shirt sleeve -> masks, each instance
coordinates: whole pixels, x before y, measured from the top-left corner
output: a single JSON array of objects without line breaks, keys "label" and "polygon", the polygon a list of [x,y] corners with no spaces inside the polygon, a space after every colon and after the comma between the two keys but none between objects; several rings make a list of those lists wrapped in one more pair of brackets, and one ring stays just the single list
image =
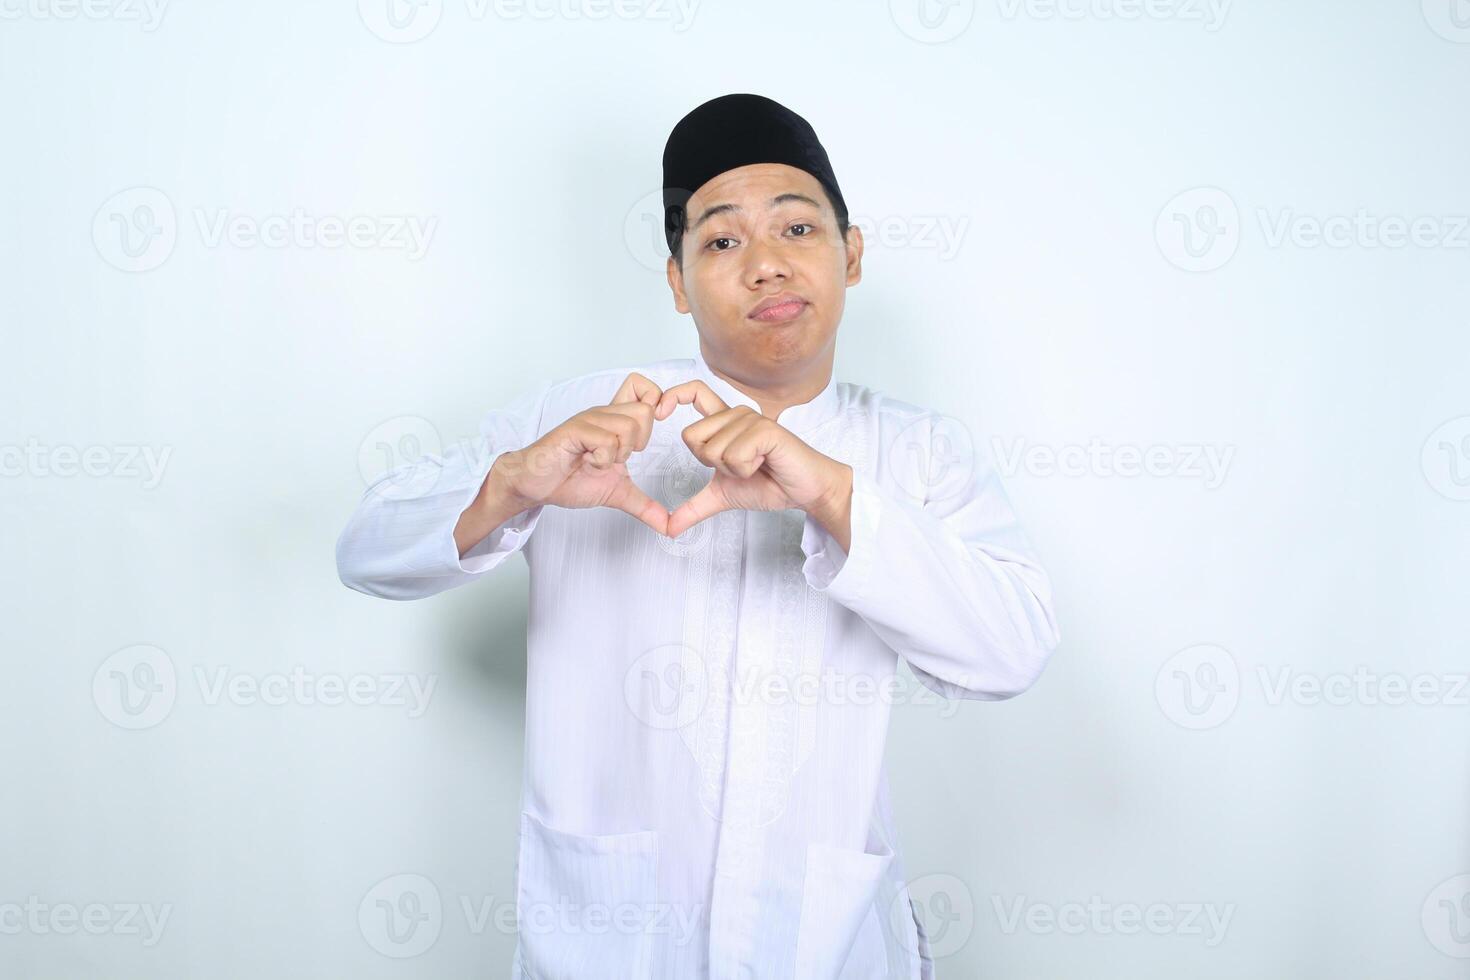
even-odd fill
[{"label": "shirt sleeve", "polygon": [[[890,488],[860,467],[853,466],[850,549],[847,553],[821,524],[808,515],[802,532],[803,573],[809,585],[857,613],[911,668],[922,683],[945,697],[995,701],[1016,695],[1034,683],[1061,637],[1053,615],[1051,584],[1015,515],[993,466],[978,452],[969,449],[960,461],[970,468],[943,493],[913,494],[912,479]],[[905,435],[928,447],[933,419],[905,428]],[[908,452],[880,453],[881,459],[906,459]]]},{"label": "shirt sleeve", "polygon": [[477,437],[456,442],[441,454],[428,454],[385,473],[368,487],[336,544],[338,576],[347,587],[369,595],[398,600],[423,598],[463,584],[493,570],[527,545],[545,505],[538,505],[511,516],[461,557],[452,533],[461,515],[478,493],[493,463],[502,453],[523,448],[538,439],[549,385],[523,393],[507,407],[490,412],[483,420]]}]

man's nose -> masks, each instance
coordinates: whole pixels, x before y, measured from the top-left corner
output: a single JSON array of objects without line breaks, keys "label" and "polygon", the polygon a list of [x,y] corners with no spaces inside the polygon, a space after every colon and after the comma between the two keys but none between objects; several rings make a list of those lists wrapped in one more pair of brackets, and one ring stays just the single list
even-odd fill
[{"label": "man's nose", "polygon": [[747,277],[752,285],[757,285],[773,280],[789,278],[791,272],[789,257],[779,236],[767,235],[757,235],[746,250],[747,267]]}]

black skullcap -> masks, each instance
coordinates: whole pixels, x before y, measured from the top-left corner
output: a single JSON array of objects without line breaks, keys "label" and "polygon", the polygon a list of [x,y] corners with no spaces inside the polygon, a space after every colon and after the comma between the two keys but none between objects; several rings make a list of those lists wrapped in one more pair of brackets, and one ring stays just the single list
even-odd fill
[{"label": "black skullcap", "polygon": [[731,169],[758,163],[786,164],[811,174],[824,186],[838,215],[847,211],[828,157],[812,126],[798,114],[771,99],[751,94],[730,94],[707,102],[694,109],[674,126],[663,153],[663,194],[665,234],[671,253],[675,250],[676,234],[686,223],[685,206],[689,198],[707,181]]}]

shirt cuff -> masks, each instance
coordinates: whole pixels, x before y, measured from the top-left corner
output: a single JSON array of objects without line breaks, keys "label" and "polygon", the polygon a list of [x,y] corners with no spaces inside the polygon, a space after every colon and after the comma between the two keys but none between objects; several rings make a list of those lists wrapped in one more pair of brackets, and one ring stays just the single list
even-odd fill
[{"label": "shirt cuff", "polygon": [[828,531],[808,513],[803,528],[801,547],[807,557],[801,568],[807,583],[814,589],[844,603],[859,600],[865,592],[871,577],[871,564],[883,501],[876,485],[867,474],[853,466],[850,548],[846,553]]},{"label": "shirt cuff", "polygon": [[[461,479],[455,490],[447,494],[440,506],[444,506],[443,527],[434,556],[434,564],[449,571],[474,575],[489,571],[525,545],[539,520],[545,505],[539,504],[513,515],[493,530],[461,556],[453,532],[461,515],[474,501],[480,492],[486,475],[491,467],[487,465],[482,471],[475,471],[471,479]],[[501,453],[496,453],[490,462],[492,466]]]},{"label": "shirt cuff", "polygon": [[451,561],[460,571],[470,574],[477,574],[493,568],[511,554],[521,549],[529,538],[539,520],[545,504],[538,504],[511,517],[460,557],[451,532],[450,537]]}]

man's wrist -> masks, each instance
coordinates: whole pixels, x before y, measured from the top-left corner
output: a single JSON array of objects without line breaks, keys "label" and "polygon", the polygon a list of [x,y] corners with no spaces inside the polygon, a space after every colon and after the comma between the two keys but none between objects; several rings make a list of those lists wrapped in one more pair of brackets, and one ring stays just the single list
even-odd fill
[{"label": "man's wrist", "polygon": [[511,450],[502,453],[494,460],[482,486],[477,503],[487,512],[501,513],[504,519],[534,506],[536,502],[525,497],[515,490],[512,473],[524,464],[521,451]]},{"label": "man's wrist", "polygon": [[526,499],[514,491],[508,477],[508,470],[519,462],[511,451],[498,456],[487,473],[477,494],[458,519],[453,535],[460,557],[510,518],[534,506],[534,502]]},{"label": "man's wrist", "polygon": [[849,542],[853,480],[853,469],[849,464],[837,463],[831,488],[813,505],[807,509],[807,513],[830,533],[846,551]]}]

